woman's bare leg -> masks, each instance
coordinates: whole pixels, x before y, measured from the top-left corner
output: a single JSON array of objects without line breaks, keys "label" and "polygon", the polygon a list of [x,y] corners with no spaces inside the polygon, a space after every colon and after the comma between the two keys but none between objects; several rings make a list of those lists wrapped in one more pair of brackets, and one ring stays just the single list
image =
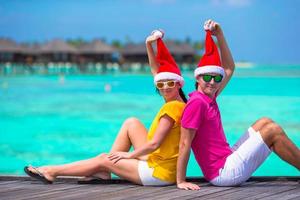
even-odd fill
[{"label": "woman's bare leg", "polygon": [[[99,166],[100,164],[95,161],[99,160],[99,156],[89,159],[71,163],[62,165],[50,166],[45,166],[37,168],[48,180],[54,180],[58,176],[62,175],[67,176],[95,176],[104,179],[110,179],[111,177],[110,173],[111,171]],[[119,132],[111,149],[111,152],[122,151],[129,151],[131,144],[135,149],[145,144],[147,140],[147,130],[139,120],[135,118],[128,118],[123,124]],[[31,167],[29,170],[34,171]]]},{"label": "woman's bare leg", "polygon": [[[138,184],[142,184],[141,183],[138,172],[138,160],[134,159],[123,159],[115,163],[109,160],[106,154],[102,154],[93,158],[72,163],[63,165],[51,166],[39,167],[38,170],[49,180],[54,180],[58,176],[89,176],[95,173],[100,169],[104,171],[109,171],[121,177]],[[36,171],[32,168],[28,169],[32,171]]]},{"label": "woman's bare leg", "polygon": [[[147,130],[143,124],[136,118],[131,117],[125,120],[121,128],[120,129],[118,134],[114,142],[110,151],[110,152],[125,151],[129,151],[131,146],[135,149],[139,148],[140,147],[146,143],[147,139]],[[98,177],[104,179],[109,179],[111,176],[109,172],[106,172],[99,169],[99,172],[96,173],[91,176]]]},{"label": "woman's bare leg", "polygon": [[116,138],[110,151],[110,152],[125,151],[129,151],[131,145],[136,149],[144,145],[147,141],[147,130],[143,124],[136,118],[128,118],[123,124]]}]

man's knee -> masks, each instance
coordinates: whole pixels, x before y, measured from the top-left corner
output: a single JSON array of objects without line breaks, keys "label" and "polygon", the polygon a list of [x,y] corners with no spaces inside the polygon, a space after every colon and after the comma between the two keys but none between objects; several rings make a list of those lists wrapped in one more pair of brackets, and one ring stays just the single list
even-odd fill
[{"label": "man's knee", "polygon": [[253,124],[252,123],[252,128],[256,131],[261,131],[262,129],[262,128],[271,123],[273,123],[273,120],[269,118],[265,117],[263,117],[259,119]]},{"label": "man's knee", "polygon": [[280,136],[282,136],[284,133],[282,128],[277,124],[273,122],[271,123],[269,123],[262,128],[262,130],[260,130],[260,132],[263,138],[268,140],[272,140],[273,141]]},{"label": "man's knee", "polygon": [[268,123],[270,124],[266,125],[265,130],[266,128],[268,132],[275,134],[281,134],[283,132],[281,127],[277,124],[273,122],[274,123]]},{"label": "man's knee", "polygon": [[271,118],[265,117],[263,117],[259,119],[258,122],[265,124],[273,123],[273,120]]}]

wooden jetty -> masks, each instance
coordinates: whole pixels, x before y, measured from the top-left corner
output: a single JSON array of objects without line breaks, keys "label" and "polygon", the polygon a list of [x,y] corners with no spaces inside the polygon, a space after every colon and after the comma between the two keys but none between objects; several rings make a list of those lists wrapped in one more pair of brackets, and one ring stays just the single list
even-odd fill
[{"label": "wooden jetty", "polygon": [[145,200],[150,199],[176,199],[180,200],[191,199],[234,199],[244,199],[242,200],[259,199],[272,200],[276,199],[285,200],[289,199],[298,200],[300,199],[300,176],[288,177],[253,177],[243,185],[238,187],[216,187],[211,185],[202,178],[189,178],[189,181],[195,182],[201,186],[200,191],[187,191],[177,189],[175,185],[163,187],[145,187],[132,184],[124,180],[114,179],[108,182],[104,181],[97,184],[78,184],[76,178],[60,178],[53,184],[49,185],[45,185],[40,182],[24,176],[0,176],[0,199],[6,200],[33,199],[41,200],[46,199],[53,199],[57,200],[64,199],[78,199],[82,200],[105,199],[105,200],[112,199],[127,199],[134,200],[141,199]]}]

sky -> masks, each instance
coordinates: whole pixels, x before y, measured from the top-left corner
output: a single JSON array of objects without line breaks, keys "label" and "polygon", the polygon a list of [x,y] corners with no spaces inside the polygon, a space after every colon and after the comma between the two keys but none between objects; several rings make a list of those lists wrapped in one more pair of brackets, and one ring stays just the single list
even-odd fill
[{"label": "sky", "polygon": [[82,38],[86,40],[91,40],[95,38],[105,38],[108,43],[114,40],[139,42],[143,42],[147,36],[153,29],[162,28],[165,32],[165,38],[184,40],[189,37],[192,41],[202,41],[204,37],[203,24],[206,19],[213,19],[221,25],[235,61],[246,61],[263,64],[300,64],[300,52],[298,48],[300,44],[300,22],[299,17],[300,1],[296,0],[0,0],[0,37],[10,38],[20,42],[43,42],[58,38],[65,39],[71,39]]}]

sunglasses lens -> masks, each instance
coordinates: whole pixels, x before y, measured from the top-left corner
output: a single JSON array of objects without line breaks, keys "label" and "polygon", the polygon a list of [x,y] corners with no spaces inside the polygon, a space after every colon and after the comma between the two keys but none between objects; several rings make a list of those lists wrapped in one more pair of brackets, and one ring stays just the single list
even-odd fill
[{"label": "sunglasses lens", "polygon": [[212,76],[210,75],[203,75],[203,80],[206,82],[210,82],[212,78]]},{"label": "sunglasses lens", "polygon": [[164,83],[162,82],[157,82],[156,85],[157,88],[160,89],[164,87]]},{"label": "sunglasses lens", "polygon": [[220,75],[218,75],[214,77],[214,81],[217,83],[221,82],[223,77]]},{"label": "sunglasses lens", "polygon": [[169,81],[168,80],[167,85],[169,88],[173,88],[175,85],[175,81]]}]

